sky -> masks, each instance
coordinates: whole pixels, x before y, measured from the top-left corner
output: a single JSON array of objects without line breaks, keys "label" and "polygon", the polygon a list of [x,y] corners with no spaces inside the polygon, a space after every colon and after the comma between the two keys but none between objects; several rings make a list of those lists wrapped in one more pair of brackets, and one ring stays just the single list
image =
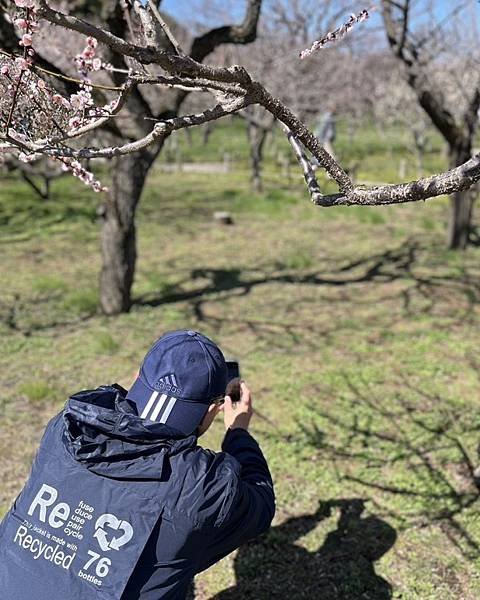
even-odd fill
[{"label": "sky", "polygon": [[[213,5],[216,3],[199,0],[162,0],[162,9],[168,12],[182,22],[190,22],[196,19],[195,11],[199,11],[199,6],[208,4]],[[246,4],[246,0],[224,0],[218,5],[228,6],[228,11],[237,22],[242,18]],[[435,0],[435,4],[439,18],[444,18],[457,6],[465,0]],[[470,15],[475,14],[480,22],[480,1],[474,0],[470,0]],[[371,21],[373,25],[381,23],[379,14],[374,14]],[[378,4],[377,0],[365,0],[365,9],[373,5]],[[359,4],[363,6],[362,2],[359,3],[352,0],[352,8]],[[220,24],[220,20],[215,25]],[[423,0],[417,0],[418,3]]]}]

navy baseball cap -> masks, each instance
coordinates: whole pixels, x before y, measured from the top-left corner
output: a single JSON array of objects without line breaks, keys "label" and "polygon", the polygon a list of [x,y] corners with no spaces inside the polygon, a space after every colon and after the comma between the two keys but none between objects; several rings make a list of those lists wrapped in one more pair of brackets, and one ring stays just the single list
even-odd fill
[{"label": "navy baseball cap", "polygon": [[209,405],[214,401],[224,396],[228,381],[227,368],[224,356],[215,343],[200,333],[190,330],[179,330],[166,334],[156,341],[143,360],[138,377],[128,392],[127,397],[136,404],[138,413],[141,418],[165,424],[180,431],[186,435],[192,434],[200,424],[207,411]]}]

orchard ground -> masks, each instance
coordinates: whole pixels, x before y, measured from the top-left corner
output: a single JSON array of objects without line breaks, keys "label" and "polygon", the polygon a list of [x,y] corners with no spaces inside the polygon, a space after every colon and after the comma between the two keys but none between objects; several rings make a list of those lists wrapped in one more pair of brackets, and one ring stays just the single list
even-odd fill
[{"label": "orchard ground", "polygon": [[[187,144],[181,136],[179,149],[185,159],[220,160],[226,151],[236,168],[229,174],[160,173],[160,162],[149,181],[138,215],[139,259],[131,313],[108,319],[99,313],[97,283],[100,264],[96,207],[99,199],[69,177],[56,182],[51,200],[37,201],[25,185],[12,178],[1,181],[0,202],[2,288],[0,294],[1,360],[0,513],[4,513],[23,484],[46,421],[60,409],[70,393],[116,381],[127,387],[149,344],[167,329],[195,328],[216,339],[228,355],[237,357],[254,394],[257,415],[251,427],[268,457],[276,485],[278,511],[271,531],[196,578],[196,598],[314,598],[347,600],[397,598],[404,600],[472,600],[479,597],[480,500],[471,471],[476,465],[480,438],[478,329],[480,289],[480,249],[473,246],[461,254],[444,250],[448,205],[446,198],[395,207],[322,209],[311,206],[295,165],[288,180],[274,161],[275,142],[268,147],[264,194],[252,194],[249,189],[246,150],[239,124],[217,128],[204,149],[199,130]],[[415,162],[396,129],[381,134],[368,127],[350,140],[342,129],[337,149],[345,163],[359,163],[358,178],[370,181],[395,181],[400,160],[406,160],[407,178],[416,176]],[[424,164],[429,172],[444,165],[438,142],[434,137]],[[223,431],[220,420],[201,442],[218,449]],[[234,226],[217,225],[212,218],[214,210],[230,210]]]}]

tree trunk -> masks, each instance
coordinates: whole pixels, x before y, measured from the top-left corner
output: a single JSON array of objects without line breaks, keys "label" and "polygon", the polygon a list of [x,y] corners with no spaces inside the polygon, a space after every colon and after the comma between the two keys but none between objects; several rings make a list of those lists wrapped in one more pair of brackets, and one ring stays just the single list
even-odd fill
[{"label": "tree trunk", "polygon": [[257,192],[261,192],[263,188],[262,181],[262,168],[263,150],[264,144],[268,131],[250,122],[247,125],[247,133],[249,142],[250,150],[251,174],[251,182],[253,191]]},{"label": "tree trunk", "polygon": [[149,152],[141,152],[117,157],[113,161],[112,184],[108,199],[104,205],[103,220],[101,236],[102,264],[100,279],[100,298],[102,310],[108,315],[114,315],[123,312],[128,312],[131,306],[131,289],[133,282],[136,259],[136,242],[135,211],[143,189],[149,169],[156,155]]},{"label": "tree trunk", "polygon": [[[458,249],[462,250],[466,248],[469,241],[471,230],[471,223],[475,193],[471,190],[464,190],[466,191],[457,192],[451,196],[451,212],[448,235],[448,245],[449,249]],[[452,148],[449,153],[450,164],[452,168],[460,165],[470,158],[471,153],[470,148],[462,148],[458,150]]]}]

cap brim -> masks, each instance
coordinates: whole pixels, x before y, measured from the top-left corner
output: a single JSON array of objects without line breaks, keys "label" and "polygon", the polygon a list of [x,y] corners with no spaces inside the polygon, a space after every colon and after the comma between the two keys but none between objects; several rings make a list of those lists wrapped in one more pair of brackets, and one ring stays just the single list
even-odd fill
[{"label": "cap brim", "polygon": [[138,415],[142,418],[152,421],[163,423],[187,435],[194,433],[202,421],[208,409],[209,403],[194,402],[162,393],[152,389],[144,384],[140,378],[137,379],[127,393],[127,398],[133,401],[137,408]]}]

